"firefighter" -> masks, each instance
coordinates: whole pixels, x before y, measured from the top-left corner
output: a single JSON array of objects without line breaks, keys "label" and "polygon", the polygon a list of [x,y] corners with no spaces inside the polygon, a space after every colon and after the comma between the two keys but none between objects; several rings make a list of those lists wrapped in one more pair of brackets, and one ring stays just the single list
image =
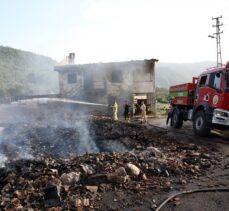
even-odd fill
[{"label": "firefighter", "polygon": [[170,126],[172,126],[172,122],[173,114],[174,109],[171,102],[170,103],[169,109],[167,117],[166,124],[167,125],[169,124],[169,120],[170,122]]},{"label": "firefighter", "polygon": [[136,111],[136,107],[134,103],[132,105],[131,114],[131,118],[134,119],[135,111]]},{"label": "firefighter", "polygon": [[118,115],[117,117],[118,109],[118,105],[116,101],[115,101],[112,107],[113,107],[113,116],[112,114],[113,120],[117,121],[115,120],[118,120]]},{"label": "firefighter", "polygon": [[146,109],[146,107],[143,100],[140,107],[141,110],[142,122],[147,122]]},{"label": "firefighter", "polygon": [[125,121],[126,119],[129,123],[130,119],[130,108],[131,106],[127,103],[129,102],[125,101],[124,106],[124,115]]}]

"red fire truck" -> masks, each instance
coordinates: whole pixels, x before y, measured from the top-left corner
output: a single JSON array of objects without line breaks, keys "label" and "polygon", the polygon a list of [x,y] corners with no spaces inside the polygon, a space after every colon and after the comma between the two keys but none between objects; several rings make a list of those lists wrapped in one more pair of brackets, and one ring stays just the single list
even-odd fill
[{"label": "red fire truck", "polygon": [[225,66],[221,67],[207,69],[197,78],[194,77],[191,83],[182,84],[170,87],[170,94],[171,102],[173,109],[171,124],[172,127],[177,128],[181,128],[184,121],[191,120],[193,123],[193,127],[194,133],[198,135],[205,136],[209,134],[212,129],[229,129],[229,61]]}]

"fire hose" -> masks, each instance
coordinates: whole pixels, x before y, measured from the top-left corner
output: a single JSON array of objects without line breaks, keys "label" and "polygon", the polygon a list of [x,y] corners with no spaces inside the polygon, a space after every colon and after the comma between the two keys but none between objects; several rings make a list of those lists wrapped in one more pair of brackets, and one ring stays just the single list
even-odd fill
[{"label": "fire hose", "polygon": [[229,188],[205,188],[201,189],[197,189],[182,191],[175,193],[170,196],[166,199],[159,205],[155,211],[159,211],[164,205],[175,197],[178,196],[186,194],[188,194],[200,192],[214,192],[212,191],[224,192],[229,191]]}]

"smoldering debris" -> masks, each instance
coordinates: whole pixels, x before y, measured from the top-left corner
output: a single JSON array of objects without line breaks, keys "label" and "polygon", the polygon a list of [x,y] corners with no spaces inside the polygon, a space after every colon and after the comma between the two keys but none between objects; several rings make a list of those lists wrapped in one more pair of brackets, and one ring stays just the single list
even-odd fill
[{"label": "smoldering debris", "polygon": [[[31,99],[18,102],[11,105],[6,105],[0,106],[0,114],[1,116],[0,125],[7,125],[6,129],[2,130],[2,137],[0,137],[0,144],[2,156],[2,164],[7,159],[11,160],[24,159],[38,159],[38,153],[40,157],[48,155],[55,157],[59,156],[62,157],[70,157],[74,155],[81,155],[85,153],[92,153],[90,152],[98,153],[99,151],[91,135],[89,134],[87,120],[88,115],[83,114],[85,111],[89,112],[93,111],[92,103],[85,103],[77,101],[53,98],[55,99],[48,99]],[[107,105],[93,104],[95,106],[103,107]]]},{"label": "smoldering debris", "polygon": [[[147,203],[145,195],[150,192],[158,194],[172,190],[178,183],[181,187],[208,173],[221,165],[222,155],[215,150],[203,146],[176,140],[167,136],[165,131],[149,126],[115,122],[105,118],[91,118],[86,122],[88,133],[86,133],[84,142],[88,136],[93,138],[96,148],[92,147],[84,149],[85,154],[78,155],[77,152],[82,152],[79,148],[78,141],[84,130],[74,128],[52,127],[40,127],[22,126],[20,133],[11,133],[13,138],[17,134],[17,137],[23,137],[27,140],[25,143],[29,145],[34,157],[31,161],[22,159],[17,160],[7,161],[4,168],[0,168],[0,208],[4,210],[20,209],[29,210],[94,210],[105,210],[114,209],[114,202],[119,202],[119,207],[115,206],[117,208],[125,210],[140,203]],[[131,203],[123,200],[122,193],[126,196],[134,198]],[[5,133],[18,129],[12,126],[4,130]],[[112,192],[114,192],[113,198],[108,200],[107,196]],[[7,139],[10,141],[10,134]],[[113,146],[109,150],[109,145]],[[117,152],[120,148],[121,152]],[[7,155],[11,155],[8,151]]]},{"label": "smoldering debris", "polygon": [[51,127],[31,126],[25,125],[21,126],[11,125],[9,126],[2,132],[0,146],[2,154],[2,164],[7,160],[30,159],[41,159],[46,157],[59,158],[64,158],[66,159],[82,155],[86,153],[98,153],[102,152],[123,151],[127,151],[127,147],[126,147],[121,143],[116,142],[112,140],[107,140],[106,138],[96,137],[93,127],[88,128],[88,122],[78,121],[71,128],[67,127]]},{"label": "smoldering debris", "polygon": [[3,156],[4,159],[0,159],[3,160],[5,162],[9,160],[26,159],[32,159],[34,158],[31,151],[32,150],[30,144],[30,142],[26,136],[18,135],[19,134],[22,132],[22,128],[18,129],[17,128],[12,126],[5,129],[0,133],[0,151]]},{"label": "smoldering debris", "polygon": [[3,154],[0,153],[0,168],[5,167],[5,162],[7,161],[7,157]]}]

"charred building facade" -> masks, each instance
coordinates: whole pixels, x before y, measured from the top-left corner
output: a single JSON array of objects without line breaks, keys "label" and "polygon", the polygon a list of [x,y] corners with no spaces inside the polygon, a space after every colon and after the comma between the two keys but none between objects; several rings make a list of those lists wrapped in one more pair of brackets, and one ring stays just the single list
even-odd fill
[{"label": "charred building facade", "polygon": [[59,74],[59,79],[60,95],[61,97],[98,103],[112,104],[116,99],[120,104],[126,100],[127,100],[131,103],[138,104],[143,100],[147,106],[147,110],[150,112],[155,113],[155,105],[156,101],[155,88],[155,62],[159,61],[156,59],[151,59],[149,60],[141,60],[121,62],[102,63],[84,64],[69,64],[56,66],[55,69]]}]

